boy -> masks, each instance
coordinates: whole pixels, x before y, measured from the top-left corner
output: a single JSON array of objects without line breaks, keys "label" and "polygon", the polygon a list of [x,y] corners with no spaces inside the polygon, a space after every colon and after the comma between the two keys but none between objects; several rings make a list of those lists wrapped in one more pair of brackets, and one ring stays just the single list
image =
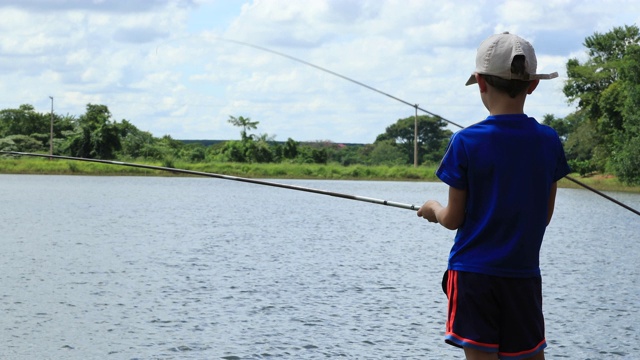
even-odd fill
[{"label": "boy", "polygon": [[457,232],[448,263],[447,295],[449,300],[445,342],[463,348],[467,359],[544,359],[545,340],[539,262],[539,251],[544,233],[553,213],[558,180],[570,172],[561,143],[556,132],[524,114],[525,97],[535,91],[540,79],[556,78],[558,73],[536,74],[537,61],[532,45],[520,37],[506,32],[489,37],[478,47],[475,71],[465,85],[478,84],[481,99],[489,114],[486,120],[454,133],[436,175],[449,186],[448,204],[445,208],[435,200],[428,200],[418,211],[417,215]]}]

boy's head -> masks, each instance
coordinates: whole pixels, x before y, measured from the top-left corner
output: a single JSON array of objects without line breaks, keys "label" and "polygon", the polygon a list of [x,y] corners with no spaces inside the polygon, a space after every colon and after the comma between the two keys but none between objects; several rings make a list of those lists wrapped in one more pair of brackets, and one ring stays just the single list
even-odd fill
[{"label": "boy's head", "polygon": [[530,81],[541,79],[551,79],[558,76],[557,72],[549,74],[536,74],[537,61],[534,49],[530,43],[516,35],[506,32],[491,36],[481,43],[477,51],[476,62],[476,69],[465,85],[470,85],[477,82],[475,75],[476,73],[483,77],[489,85],[514,97],[523,92],[528,88]]}]

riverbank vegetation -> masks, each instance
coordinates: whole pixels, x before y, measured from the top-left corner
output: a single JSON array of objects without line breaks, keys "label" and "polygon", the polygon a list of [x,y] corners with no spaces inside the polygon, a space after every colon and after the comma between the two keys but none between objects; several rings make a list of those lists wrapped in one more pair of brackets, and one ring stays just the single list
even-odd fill
[{"label": "riverbank vegetation", "polygon": [[[205,163],[178,162],[173,164],[172,168],[249,178],[294,179],[367,180],[407,180],[436,181],[435,167],[416,167],[403,165],[393,166],[385,166],[381,165],[373,166],[356,165],[344,166],[336,164],[248,163],[213,162]],[[9,174],[53,174],[76,175],[122,175],[145,176],[174,176],[171,171],[154,170],[125,166],[57,159],[20,157],[11,159],[7,158],[0,160],[0,173]],[[144,162],[145,165],[162,166],[167,165],[160,162]]]},{"label": "riverbank vegetation", "polygon": [[[341,144],[325,140],[300,142],[290,138],[285,141],[278,141],[271,135],[251,132],[258,129],[259,122],[242,116],[229,116],[228,123],[240,129],[240,140],[179,141],[168,135],[158,137],[139,129],[130,120],[113,120],[107,105],[89,103],[84,114],[77,116],[36,112],[30,104],[22,104],[18,108],[0,110],[0,150],[47,153],[66,156],[134,162],[245,177],[392,180],[436,180],[433,174],[452,134],[444,120],[436,116],[425,115],[400,119],[390,125],[370,144]],[[597,33],[585,39],[589,58],[581,64],[576,58],[567,62],[568,79],[563,90],[568,100],[576,105],[576,111],[562,119],[547,113],[541,122],[555,128],[563,142],[569,163],[582,181],[599,189],[636,191],[640,185],[640,64],[640,30],[635,26],[624,26],[603,34]],[[5,157],[0,157],[0,173],[140,175],[155,174],[151,171],[110,165],[56,160]],[[564,182],[560,186],[573,187],[572,183]],[[418,133],[414,135],[414,127],[417,122]]]},{"label": "riverbank vegetation", "polygon": [[[248,163],[204,163],[178,162],[173,164],[175,168],[217,174],[249,178],[272,179],[312,179],[335,180],[370,180],[393,181],[439,181],[435,175],[435,166],[425,166],[415,167],[408,165],[385,166],[381,165],[374,166],[354,165],[324,164]],[[67,175],[107,176],[186,176],[165,171],[107,164],[43,158],[33,158],[29,157],[11,158],[6,157],[0,161],[0,174],[30,174],[39,175],[44,174]],[[577,174],[570,175],[582,183],[601,191],[612,191],[640,193],[640,185],[632,186],[621,183],[615,176],[594,175],[582,177]],[[559,182],[559,186],[563,188],[583,188],[570,181],[564,179]],[[157,161],[155,162],[144,162],[145,165],[160,166],[168,165]]]}]

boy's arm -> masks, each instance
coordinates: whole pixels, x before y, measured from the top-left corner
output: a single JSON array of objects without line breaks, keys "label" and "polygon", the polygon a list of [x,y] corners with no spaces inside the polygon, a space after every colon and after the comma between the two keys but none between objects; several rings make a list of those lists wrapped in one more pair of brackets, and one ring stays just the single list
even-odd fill
[{"label": "boy's arm", "polygon": [[555,202],[557,190],[557,182],[554,182],[551,186],[550,193],[548,201],[547,216],[547,224],[548,226],[550,222],[554,212]]},{"label": "boy's arm", "polygon": [[430,222],[439,223],[449,230],[454,230],[461,226],[464,220],[465,214],[465,208],[467,192],[466,189],[459,189],[449,186],[449,195],[447,207],[443,207],[438,201],[432,200],[427,201],[418,211],[417,215],[426,219]]}]

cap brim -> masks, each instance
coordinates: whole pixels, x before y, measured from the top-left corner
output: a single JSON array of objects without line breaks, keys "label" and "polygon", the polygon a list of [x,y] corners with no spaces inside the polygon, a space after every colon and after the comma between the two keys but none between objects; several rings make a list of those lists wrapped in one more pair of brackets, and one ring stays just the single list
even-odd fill
[{"label": "cap brim", "polygon": [[[558,77],[558,73],[556,72],[552,72],[554,73],[546,74],[537,74],[529,75],[527,79],[522,81],[540,80],[544,80],[557,78]],[[475,73],[470,76],[465,85],[467,86],[470,85],[478,83],[477,82],[476,75]]]},{"label": "cap brim", "polygon": [[556,72],[552,72],[554,73],[546,74],[538,74],[532,75],[531,74],[530,79],[535,80],[544,80],[553,79],[558,77],[558,73]]},{"label": "cap brim", "polygon": [[477,82],[476,78],[475,73],[470,76],[465,85],[466,86],[468,86],[477,83]]}]

